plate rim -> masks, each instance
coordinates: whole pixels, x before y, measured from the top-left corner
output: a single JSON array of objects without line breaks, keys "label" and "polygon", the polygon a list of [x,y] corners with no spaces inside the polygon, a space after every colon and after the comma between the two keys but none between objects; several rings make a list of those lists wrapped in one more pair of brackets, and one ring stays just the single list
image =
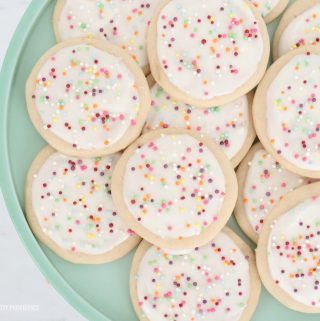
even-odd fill
[{"label": "plate rim", "polygon": [[106,321],[112,321],[91,305],[79,294],[73,289],[63,277],[54,267],[43,251],[30,229],[18,200],[17,193],[14,186],[8,150],[7,128],[8,109],[13,82],[16,72],[16,68],[28,37],[42,12],[51,4],[53,0],[32,0],[19,23],[12,37],[4,58],[0,75],[0,102],[2,102],[2,108],[0,108],[0,145],[3,151],[0,155],[0,188],[10,217],[16,231],[25,248],[32,259],[45,278],[49,280],[52,285],[59,294],[84,317],[89,320]]}]

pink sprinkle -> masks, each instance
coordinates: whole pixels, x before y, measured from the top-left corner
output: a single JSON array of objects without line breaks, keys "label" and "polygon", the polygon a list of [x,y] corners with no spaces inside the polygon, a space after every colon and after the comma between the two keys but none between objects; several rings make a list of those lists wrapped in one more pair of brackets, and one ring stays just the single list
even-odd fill
[{"label": "pink sprinkle", "polygon": [[133,230],[129,229],[128,228],[127,233],[130,235],[135,235],[135,232]]},{"label": "pink sprinkle", "polygon": [[169,291],[163,295],[165,296],[163,297],[168,298],[172,296],[172,292],[170,291]]}]

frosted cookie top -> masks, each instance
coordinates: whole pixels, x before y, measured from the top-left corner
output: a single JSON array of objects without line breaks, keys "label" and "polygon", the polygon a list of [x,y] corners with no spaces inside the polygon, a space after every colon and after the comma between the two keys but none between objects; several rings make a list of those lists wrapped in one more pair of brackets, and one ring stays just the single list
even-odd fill
[{"label": "frosted cookie top", "polygon": [[[255,14],[245,1],[220,0],[216,1],[204,0],[195,1],[191,0],[174,0],[165,2],[156,19],[156,28],[152,28],[150,34],[150,52],[155,44],[157,66],[153,66],[154,78],[163,79],[157,76],[157,67],[164,74],[170,84],[163,80],[159,83],[173,96],[177,96],[176,91],[180,91],[181,100],[189,103],[188,99],[205,103],[217,98],[233,94],[247,84],[254,76],[261,75],[259,71],[265,67],[266,58],[268,51],[266,42],[264,38],[265,27],[261,18]],[[252,87],[230,99],[229,102],[249,91]],[[153,35],[156,39],[154,45],[152,40]],[[176,90],[172,89],[172,85]]]},{"label": "frosted cookie top", "polygon": [[[187,254],[181,255],[170,254],[154,246],[148,247],[143,254],[140,247],[137,252],[141,259],[135,257],[133,269],[135,273],[131,280],[131,289],[135,306],[138,314],[143,315],[142,319],[162,321],[169,320],[219,320],[223,321],[232,320],[238,320],[242,317],[248,306],[255,303],[250,302],[253,286],[259,286],[259,281],[254,285],[255,280],[251,278],[251,268],[248,253],[244,253],[230,236],[224,232],[221,232],[205,246],[196,249]],[[146,247],[143,243],[141,247]]]},{"label": "frosted cookie top", "polygon": [[221,147],[230,160],[236,156],[243,147],[249,134],[250,121],[249,116],[249,104],[247,96],[243,96],[232,103],[222,106],[217,106],[206,109],[198,109],[180,102],[172,98],[156,83],[151,89],[151,108],[149,112],[145,129],[150,130],[160,128],[167,128],[171,127],[178,128],[183,128],[193,130],[212,138],[215,143]]},{"label": "frosted cookie top", "polygon": [[[177,248],[185,249],[205,242],[206,237],[214,235],[219,232],[232,211],[236,196],[236,183],[234,173],[230,163],[217,146],[208,145],[206,141],[197,138],[196,134],[189,134],[185,131],[168,130],[162,131],[153,131],[143,136],[125,152],[116,169],[113,184],[113,194],[116,204],[129,227],[154,244],[167,248]],[[185,242],[190,242],[191,246]]]},{"label": "frosted cookie top", "polygon": [[[280,56],[292,50],[300,47],[306,45],[318,45],[320,42],[320,3],[315,5],[311,6],[312,3],[314,4],[315,2],[310,2],[310,6],[298,14],[297,16],[290,17],[283,16],[287,19],[292,19],[285,27],[280,36],[279,43],[277,44],[278,48],[276,55]],[[298,3],[294,6],[298,7]]]},{"label": "frosted cookie top", "polygon": [[309,182],[309,180],[286,170],[268,153],[261,147],[257,148],[246,165],[246,169],[245,180],[241,197],[242,197],[242,202],[247,220],[249,221],[251,230],[256,234],[256,240],[261,231],[265,219],[274,207],[283,197],[287,193],[300,186]]},{"label": "frosted cookie top", "polygon": [[268,240],[268,266],[275,285],[280,288],[294,300],[307,306],[320,309],[320,213],[320,201],[319,197],[312,197],[299,204],[279,217],[273,222]]},{"label": "frosted cookie top", "polygon": [[87,37],[107,40],[127,51],[136,62],[143,68],[147,68],[148,64],[146,49],[147,30],[154,12],[160,0],[145,1],[143,0],[113,0],[109,1],[83,0],[60,0],[58,2],[55,17],[55,26],[58,39],[62,41],[80,37]]},{"label": "frosted cookie top", "polygon": [[217,160],[210,150],[201,142],[188,135],[165,135],[142,146],[130,157],[124,178],[124,197],[129,210],[138,222],[154,233],[164,238],[183,238],[198,235],[209,225],[218,220],[218,214],[225,197],[225,181],[223,172]]},{"label": "frosted cookie top", "polygon": [[31,210],[28,214],[31,222],[35,221],[44,235],[57,245],[61,250],[75,253],[82,253],[92,255],[99,255],[111,251],[117,246],[128,240],[132,232],[125,225],[119,216],[111,197],[111,180],[113,168],[119,156],[118,154],[103,157],[91,158],[72,158],[52,150],[49,156],[43,160],[39,160],[37,167],[31,179],[30,186],[26,186],[30,190]]},{"label": "frosted cookie top", "polygon": [[272,81],[267,91],[266,97],[267,109],[267,130],[269,140],[276,152],[281,155],[284,159],[300,169],[318,171],[320,170],[320,107],[320,101],[318,95],[320,83],[320,54],[309,53],[298,54],[291,58],[279,71]]},{"label": "frosted cookie top", "polygon": [[[142,93],[142,88],[147,90],[147,85],[139,68],[135,66],[134,62],[128,62],[129,57],[117,56],[117,49],[110,46],[112,53],[107,52],[108,45],[93,41],[89,44],[77,40],[71,43],[66,43],[57,46],[52,49],[39,61],[28,80],[27,89],[27,98],[29,112],[33,121],[46,140],[57,149],[69,154],[78,155],[83,151],[89,156],[92,154],[99,155],[126,147],[139,133],[146,116],[143,110],[147,108],[148,99],[146,99],[148,92]],[[134,72],[136,67],[141,75]]]}]

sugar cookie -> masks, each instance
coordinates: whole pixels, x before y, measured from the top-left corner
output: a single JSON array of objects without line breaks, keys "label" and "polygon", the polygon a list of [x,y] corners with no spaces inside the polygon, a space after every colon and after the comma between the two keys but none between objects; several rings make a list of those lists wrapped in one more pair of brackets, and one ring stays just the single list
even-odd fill
[{"label": "sugar cookie", "polygon": [[131,297],[136,313],[141,321],[190,320],[198,321],[213,320],[226,321],[230,320],[239,321],[246,321],[250,319],[258,303],[261,285],[256,268],[254,255],[248,246],[230,229],[226,228],[209,243],[186,254],[180,255],[171,254],[144,241],[140,245],[135,255],[131,269],[130,282]]},{"label": "sugar cookie", "polygon": [[264,221],[266,217],[277,203],[289,192],[305,184],[312,182],[312,180],[300,176],[286,170],[266,151],[260,143],[256,143],[251,149],[237,170],[237,174],[239,189],[237,202],[235,210],[235,216],[239,225],[251,240],[257,243]]},{"label": "sugar cookie", "polygon": [[249,0],[263,17],[266,23],[269,23],[275,19],[284,11],[288,4],[289,0]]},{"label": "sugar cookie", "polygon": [[116,166],[112,181],[112,196],[122,218],[129,227],[149,242],[161,247],[171,249],[188,249],[205,244],[213,238],[222,228],[230,216],[235,204],[237,195],[237,186],[236,177],[232,165],[220,148],[210,141],[191,131],[180,129],[160,129],[146,134],[141,137],[125,151]]},{"label": "sugar cookie", "polygon": [[122,50],[104,41],[77,39],[61,43],[49,50],[37,63],[28,79],[26,87],[26,97],[29,114],[34,125],[43,138],[56,149],[66,154],[81,157],[94,157],[114,153],[126,147],[139,135],[145,122],[150,105],[149,87],[141,70],[133,60]]},{"label": "sugar cookie", "polygon": [[140,238],[127,228],[119,216],[111,197],[111,180],[112,172],[116,162],[120,155],[116,154],[104,157],[88,158],[77,158],[66,156],[54,150],[48,146],[41,151],[34,161],[29,171],[26,183],[26,213],[29,224],[35,236],[57,254],[66,260],[76,263],[96,264],[109,262],[124,256],[140,242]]},{"label": "sugar cookie", "polygon": [[269,38],[265,23],[260,15],[247,0],[214,0],[164,0],[155,14],[150,27],[148,39],[148,52],[151,70],[154,78],[168,94],[179,101],[198,107],[206,108],[231,102],[247,93],[254,88],[263,76],[266,69],[269,57]]},{"label": "sugar cookie", "polygon": [[258,268],[263,284],[273,296],[283,304],[292,309],[300,312],[309,313],[320,313],[320,196],[320,183],[314,183],[300,188],[286,195],[271,212],[266,220],[259,239],[257,251],[257,260]]},{"label": "sugar cookie", "polygon": [[281,56],[290,51],[305,45],[316,45],[320,44],[320,0],[301,0],[295,2],[284,14],[279,24],[274,37],[273,44],[273,58],[276,59]]},{"label": "sugar cookie", "polygon": [[147,55],[146,45],[148,29],[152,16],[161,0],[144,1],[146,0],[123,0],[119,1],[115,0],[109,1],[83,0],[58,0],[56,6],[53,20],[55,33],[58,42],[81,37],[86,37],[109,41],[127,51],[143,70],[147,75],[150,70]]},{"label": "sugar cookie", "polygon": [[172,99],[157,83],[151,87],[151,106],[145,127],[144,132],[159,128],[168,128],[172,127],[193,130],[207,136],[220,146],[235,167],[239,164],[248,151],[254,140],[255,136],[253,125],[251,110],[253,95],[252,93],[241,97],[234,102],[221,106],[215,106],[208,109],[199,109]]},{"label": "sugar cookie", "polygon": [[257,89],[253,105],[253,115],[255,127],[260,140],[268,152],[287,169],[299,175],[314,178],[320,178],[320,101],[318,93],[320,86],[320,49],[316,47],[303,47],[285,55],[275,62],[268,71]]}]

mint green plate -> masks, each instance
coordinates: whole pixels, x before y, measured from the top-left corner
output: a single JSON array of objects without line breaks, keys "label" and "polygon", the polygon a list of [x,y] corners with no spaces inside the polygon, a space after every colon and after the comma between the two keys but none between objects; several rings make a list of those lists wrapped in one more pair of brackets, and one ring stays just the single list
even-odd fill
[{"label": "mint green plate", "polygon": [[[25,176],[32,161],[38,152],[45,144],[33,127],[27,114],[24,96],[24,88],[26,80],[33,66],[41,55],[48,49],[55,44],[55,40],[51,23],[55,1],[45,0],[33,0],[14,35],[7,54],[0,77],[0,144],[1,148],[0,161],[0,181],[5,200],[16,229],[26,247],[41,271],[66,300],[71,304],[90,321],[137,321],[130,300],[128,288],[130,263],[132,259],[133,253],[124,258],[113,263],[96,266],[75,265],[62,260],[47,248],[37,242],[30,230],[24,216],[24,188]],[[294,312],[284,307],[263,290],[260,302],[252,321],[320,321],[320,315],[306,315]],[[239,234],[250,243],[240,230],[233,219],[228,224]],[[270,28],[270,33],[274,30],[276,22]]]}]

